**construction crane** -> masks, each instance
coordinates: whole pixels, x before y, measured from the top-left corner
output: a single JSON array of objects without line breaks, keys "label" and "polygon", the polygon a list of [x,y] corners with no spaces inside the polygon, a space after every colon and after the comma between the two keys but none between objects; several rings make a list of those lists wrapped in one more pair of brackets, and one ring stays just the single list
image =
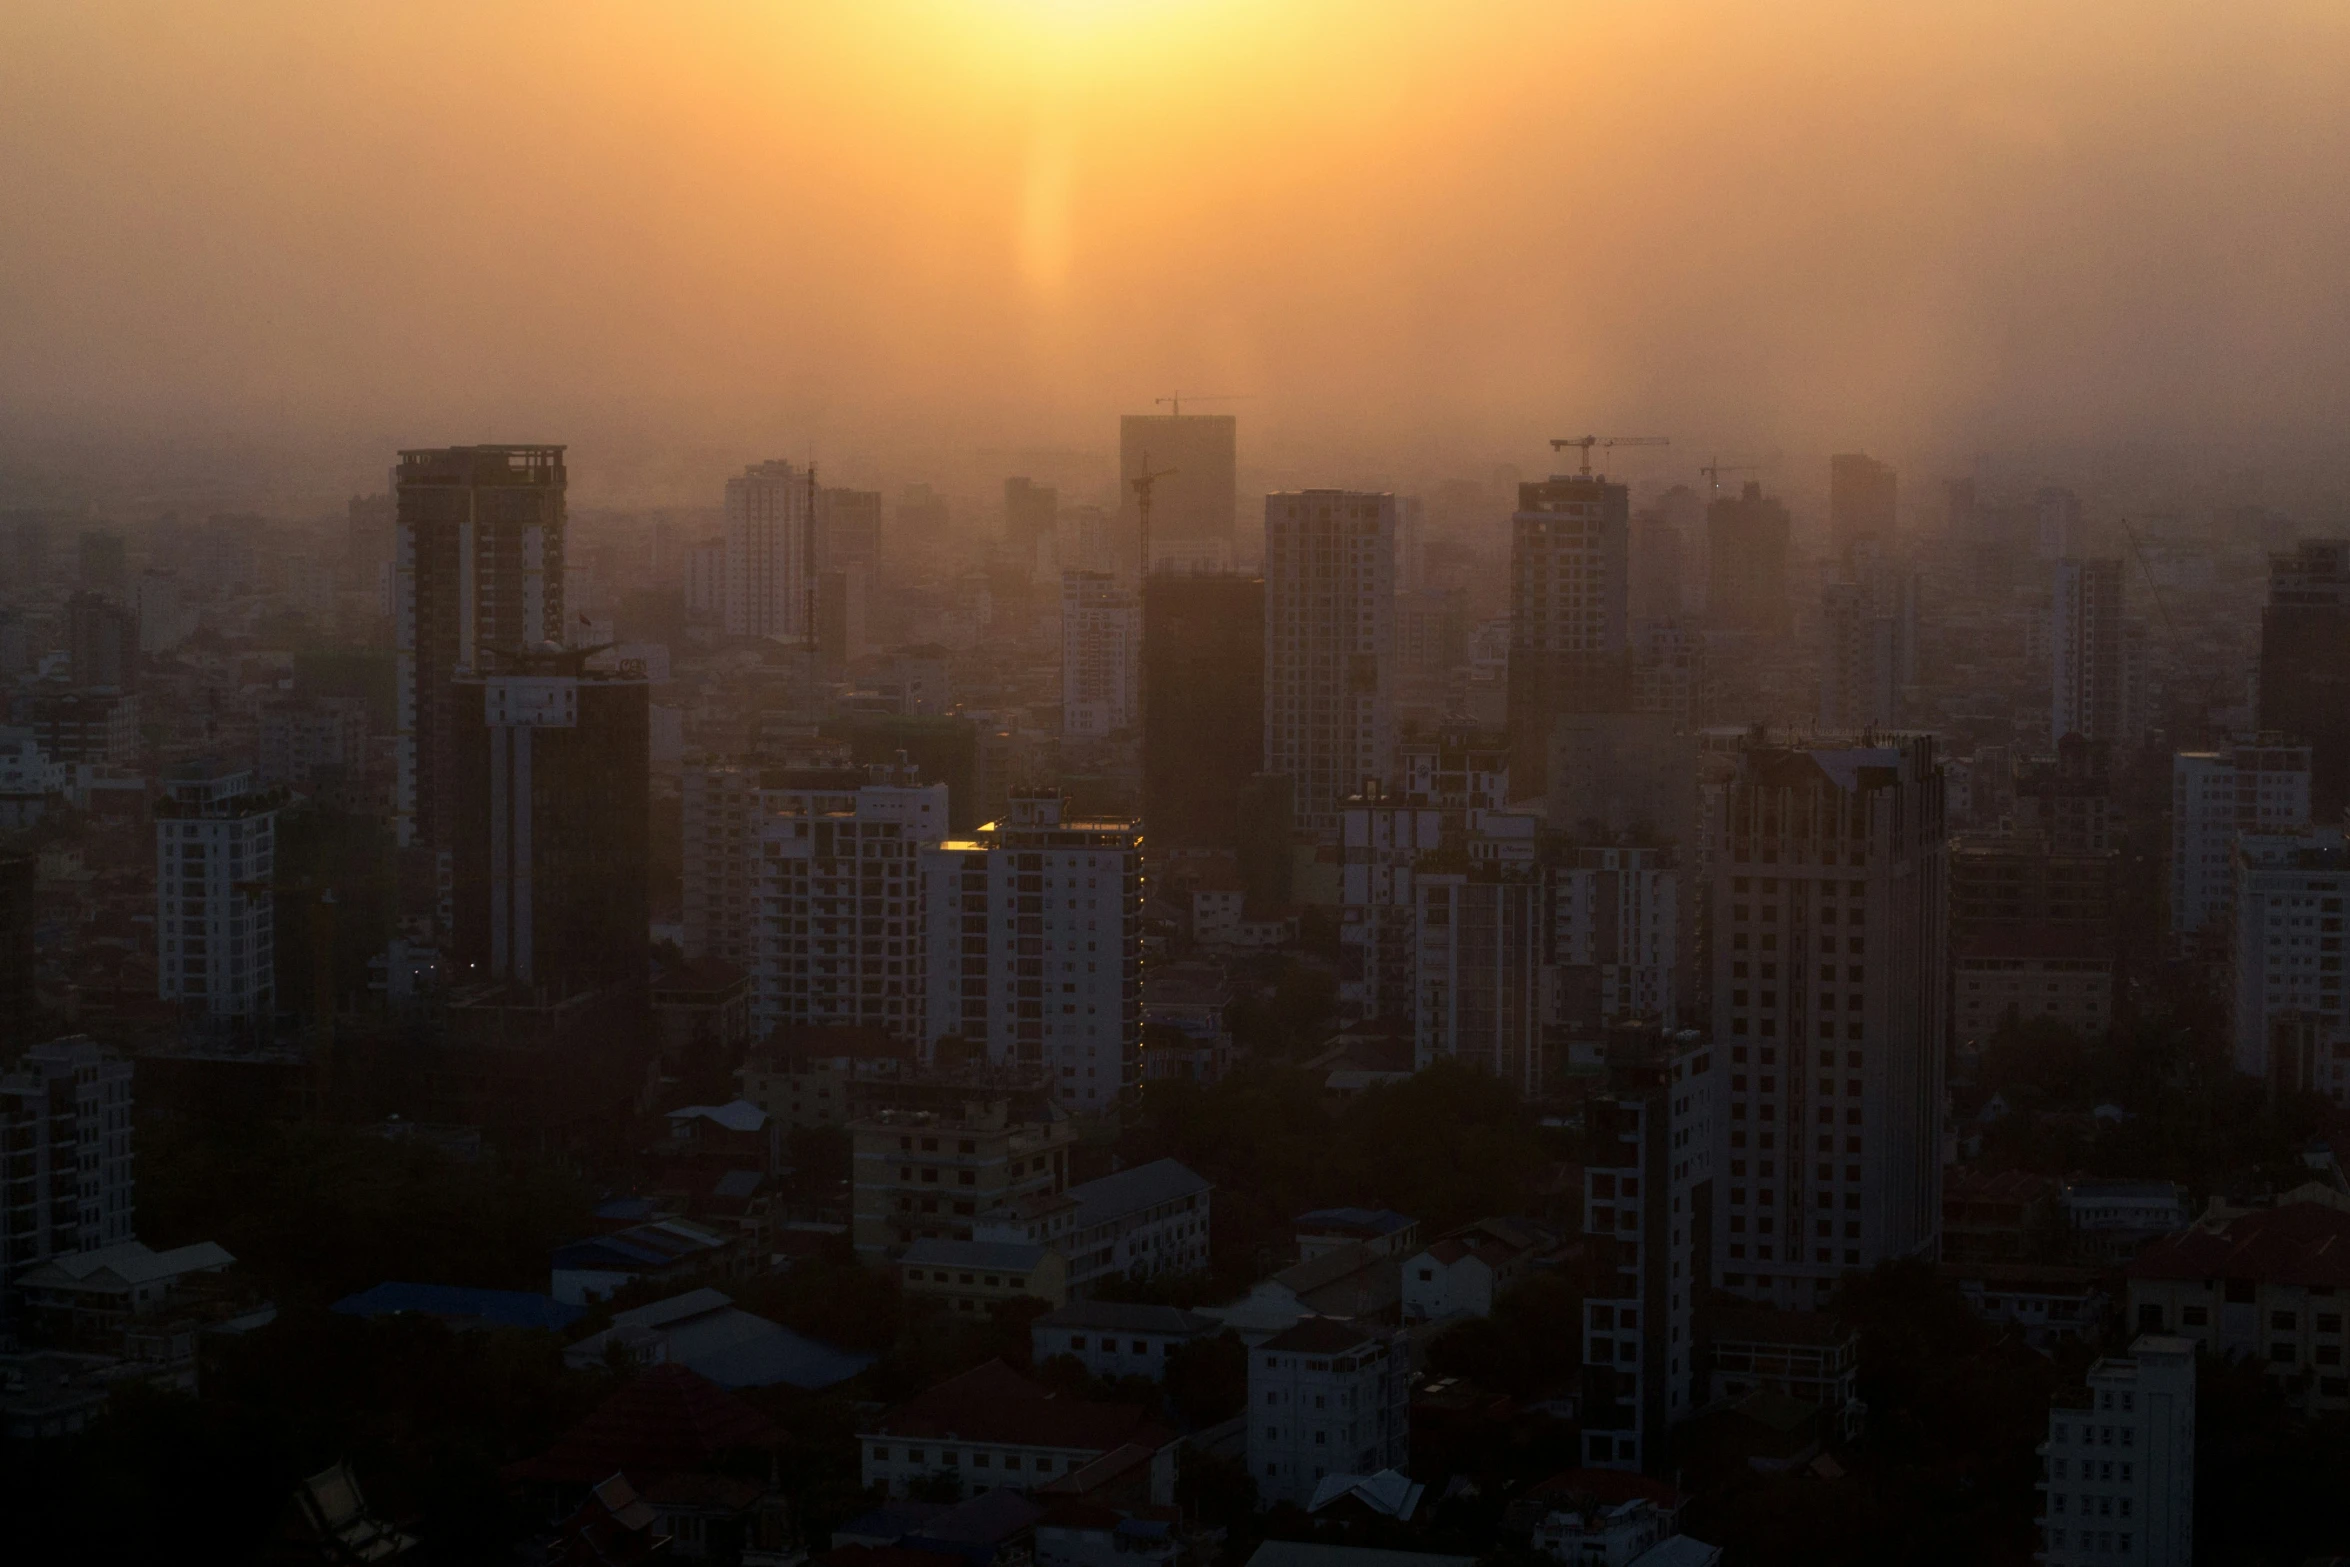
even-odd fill
[{"label": "construction crane", "polygon": [[1719,475],[1724,472],[1755,472],[1761,470],[1762,464],[1742,463],[1722,464],[1717,459],[1699,467],[1698,471],[1709,478],[1711,494],[1718,495],[1720,488]]},{"label": "construction crane", "polygon": [[1581,437],[1552,439],[1549,446],[1555,451],[1578,447],[1580,454],[1579,477],[1592,476],[1591,451],[1594,445],[1604,450],[1620,446],[1663,446],[1669,444],[1669,438],[1657,436],[1619,437],[1599,437],[1587,435]]},{"label": "construction crane", "polygon": [[1178,470],[1173,468],[1155,471],[1151,470],[1149,453],[1144,452],[1141,461],[1141,472],[1130,482],[1137,496],[1140,540],[1140,573],[1138,584],[1146,582],[1151,570],[1151,539],[1150,530],[1153,489],[1157,480],[1177,474]]},{"label": "construction crane", "polygon": [[[1185,394],[1178,392],[1165,397],[1154,398],[1154,406],[1167,406],[1173,416],[1181,416],[1180,402]],[[1225,401],[1246,400],[1254,394],[1190,394],[1194,401]]]}]

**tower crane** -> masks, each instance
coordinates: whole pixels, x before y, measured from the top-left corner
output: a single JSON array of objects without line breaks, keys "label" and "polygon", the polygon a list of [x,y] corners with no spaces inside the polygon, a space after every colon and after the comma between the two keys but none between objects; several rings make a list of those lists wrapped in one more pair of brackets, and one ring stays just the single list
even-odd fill
[{"label": "tower crane", "polygon": [[[1176,391],[1168,396],[1155,398],[1154,406],[1168,406],[1171,415],[1180,417],[1180,403],[1185,394]],[[1195,402],[1206,401],[1227,401],[1246,400],[1254,394],[1195,394],[1190,395]]]},{"label": "tower crane", "polygon": [[1140,540],[1140,573],[1137,586],[1146,583],[1151,571],[1151,546],[1150,529],[1153,489],[1157,480],[1177,474],[1178,470],[1173,468],[1155,471],[1151,470],[1149,453],[1142,453],[1141,470],[1130,482],[1137,496]]},{"label": "tower crane", "polygon": [[1720,488],[1719,475],[1724,472],[1752,472],[1761,471],[1762,464],[1752,463],[1741,463],[1723,464],[1716,460],[1699,467],[1698,471],[1709,478],[1710,494],[1717,495]]},{"label": "tower crane", "polygon": [[1620,446],[1663,446],[1669,444],[1669,438],[1660,436],[1602,437],[1587,435],[1573,438],[1555,438],[1550,441],[1551,448],[1555,451],[1578,447],[1580,454],[1579,477],[1588,477],[1592,475],[1590,452],[1595,445],[1605,450]]}]

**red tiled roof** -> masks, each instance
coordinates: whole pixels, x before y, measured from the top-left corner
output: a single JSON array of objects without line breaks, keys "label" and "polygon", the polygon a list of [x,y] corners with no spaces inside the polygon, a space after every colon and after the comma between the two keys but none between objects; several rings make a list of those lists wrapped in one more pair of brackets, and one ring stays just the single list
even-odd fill
[{"label": "red tiled roof", "polygon": [[998,1359],[936,1385],[882,1416],[866,1434],[1086,1450],[1105,1452],[1131,1443],[1154,1451],[1175,1440],[1174,1435],[1151,1420],[1140,1406],[1088,1402],[1057,1394],[1026,1378]]},{"label": "red tiled roof", "polygon": [[2249,1212],[2218,1222],[2207,1220],[2151,1244],[2125,1270],[2132,1279],[2163,1280],[2244,1279],[2262,1283],[2338,1287],[2350,1285],[2350,1213],[2319,1203],[2302,1202]]},{"label": "red tiled roof", "polygon": [[590,1485],[623,1470],[641,1484],[663,1474],[702,1469],[723,1452],[772,1445],[783,1434],[747,1403],[680,1364],[655,1366],[614,1395],[537,1457],[509,1467],[507,1478]]}]

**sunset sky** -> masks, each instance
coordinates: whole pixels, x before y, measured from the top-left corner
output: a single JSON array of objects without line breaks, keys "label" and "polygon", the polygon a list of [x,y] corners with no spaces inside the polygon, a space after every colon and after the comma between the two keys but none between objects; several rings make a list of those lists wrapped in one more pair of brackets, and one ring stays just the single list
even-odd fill
[{"label": "sunset sky", "polygon": [[1242,393],[1252,452],[1301,463],[1409,465],[1533,448],[1548,434],[1664,429],[1689,442],[1947,447],[2134,440],[2314,442],[2340,429],[2350,351],[2350,9],[2337,4],[1526,3],[1380,0],[857,0],[853,3],[24,2],[0,8],[0,415],[21,434],[242,437],[264,428],[371,453],[387,442],[551,438],[717,453],[875,454],[1109,443],[1115,416],[1172,389]]}]

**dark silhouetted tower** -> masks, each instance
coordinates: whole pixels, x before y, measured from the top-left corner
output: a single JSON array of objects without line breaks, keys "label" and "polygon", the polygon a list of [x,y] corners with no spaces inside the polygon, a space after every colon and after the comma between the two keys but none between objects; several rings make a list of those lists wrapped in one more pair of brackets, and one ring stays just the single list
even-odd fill
[{"label": "dark silhouetted tower", "polygon": [[1261,578],[1163,573],[1152,578],[1144,595],[1143,660],[1143,828],[1152,847],[1237,847],[1242,799],[1263,764],[1265,587]]},{"label": "dark silhouetted tower", "polygon": [[2306,740],[2310,746],[2310,816],[2315,822],[2336,822],[2350,800],[2350,539],[2302,540],[2294,552],[2272,556],[2268,604],[2263,608],[2258,711],[2258,728]]},{"label": "dark silhouetted tower", "polygon": [[1831,457],[1830,492],[1830,540],[1837,561],[1849,564],[1856,548],[1866,541],[1874,541],[1880,553],[1891,548],[1896,528],[1897,475],[1893,468],[1864,454],[1848,453]]},{"label": "dark silhouetted tower", "polygon": [[1550,736],[1557,718],[1570,713],[1621,713],[1630,709],[1629,638],[1629,504],[1627,487],[1600,476],[1555,476],[1543,482],[1522,483],[1512,524],[1510,649],[1507,700],[1513,792],[1522,797],[1547,789]]},{"label": "dark silhouetted tower", "polygon": [[1715,499],[1707,507],[1708,571],[1708,619],[1719,629],[1774,635],[1786,632],[1789,616],[1787,571],[1791,519],[1783,502],[1765,495],[1759,482],[1747,481],[1738,496]]}]

